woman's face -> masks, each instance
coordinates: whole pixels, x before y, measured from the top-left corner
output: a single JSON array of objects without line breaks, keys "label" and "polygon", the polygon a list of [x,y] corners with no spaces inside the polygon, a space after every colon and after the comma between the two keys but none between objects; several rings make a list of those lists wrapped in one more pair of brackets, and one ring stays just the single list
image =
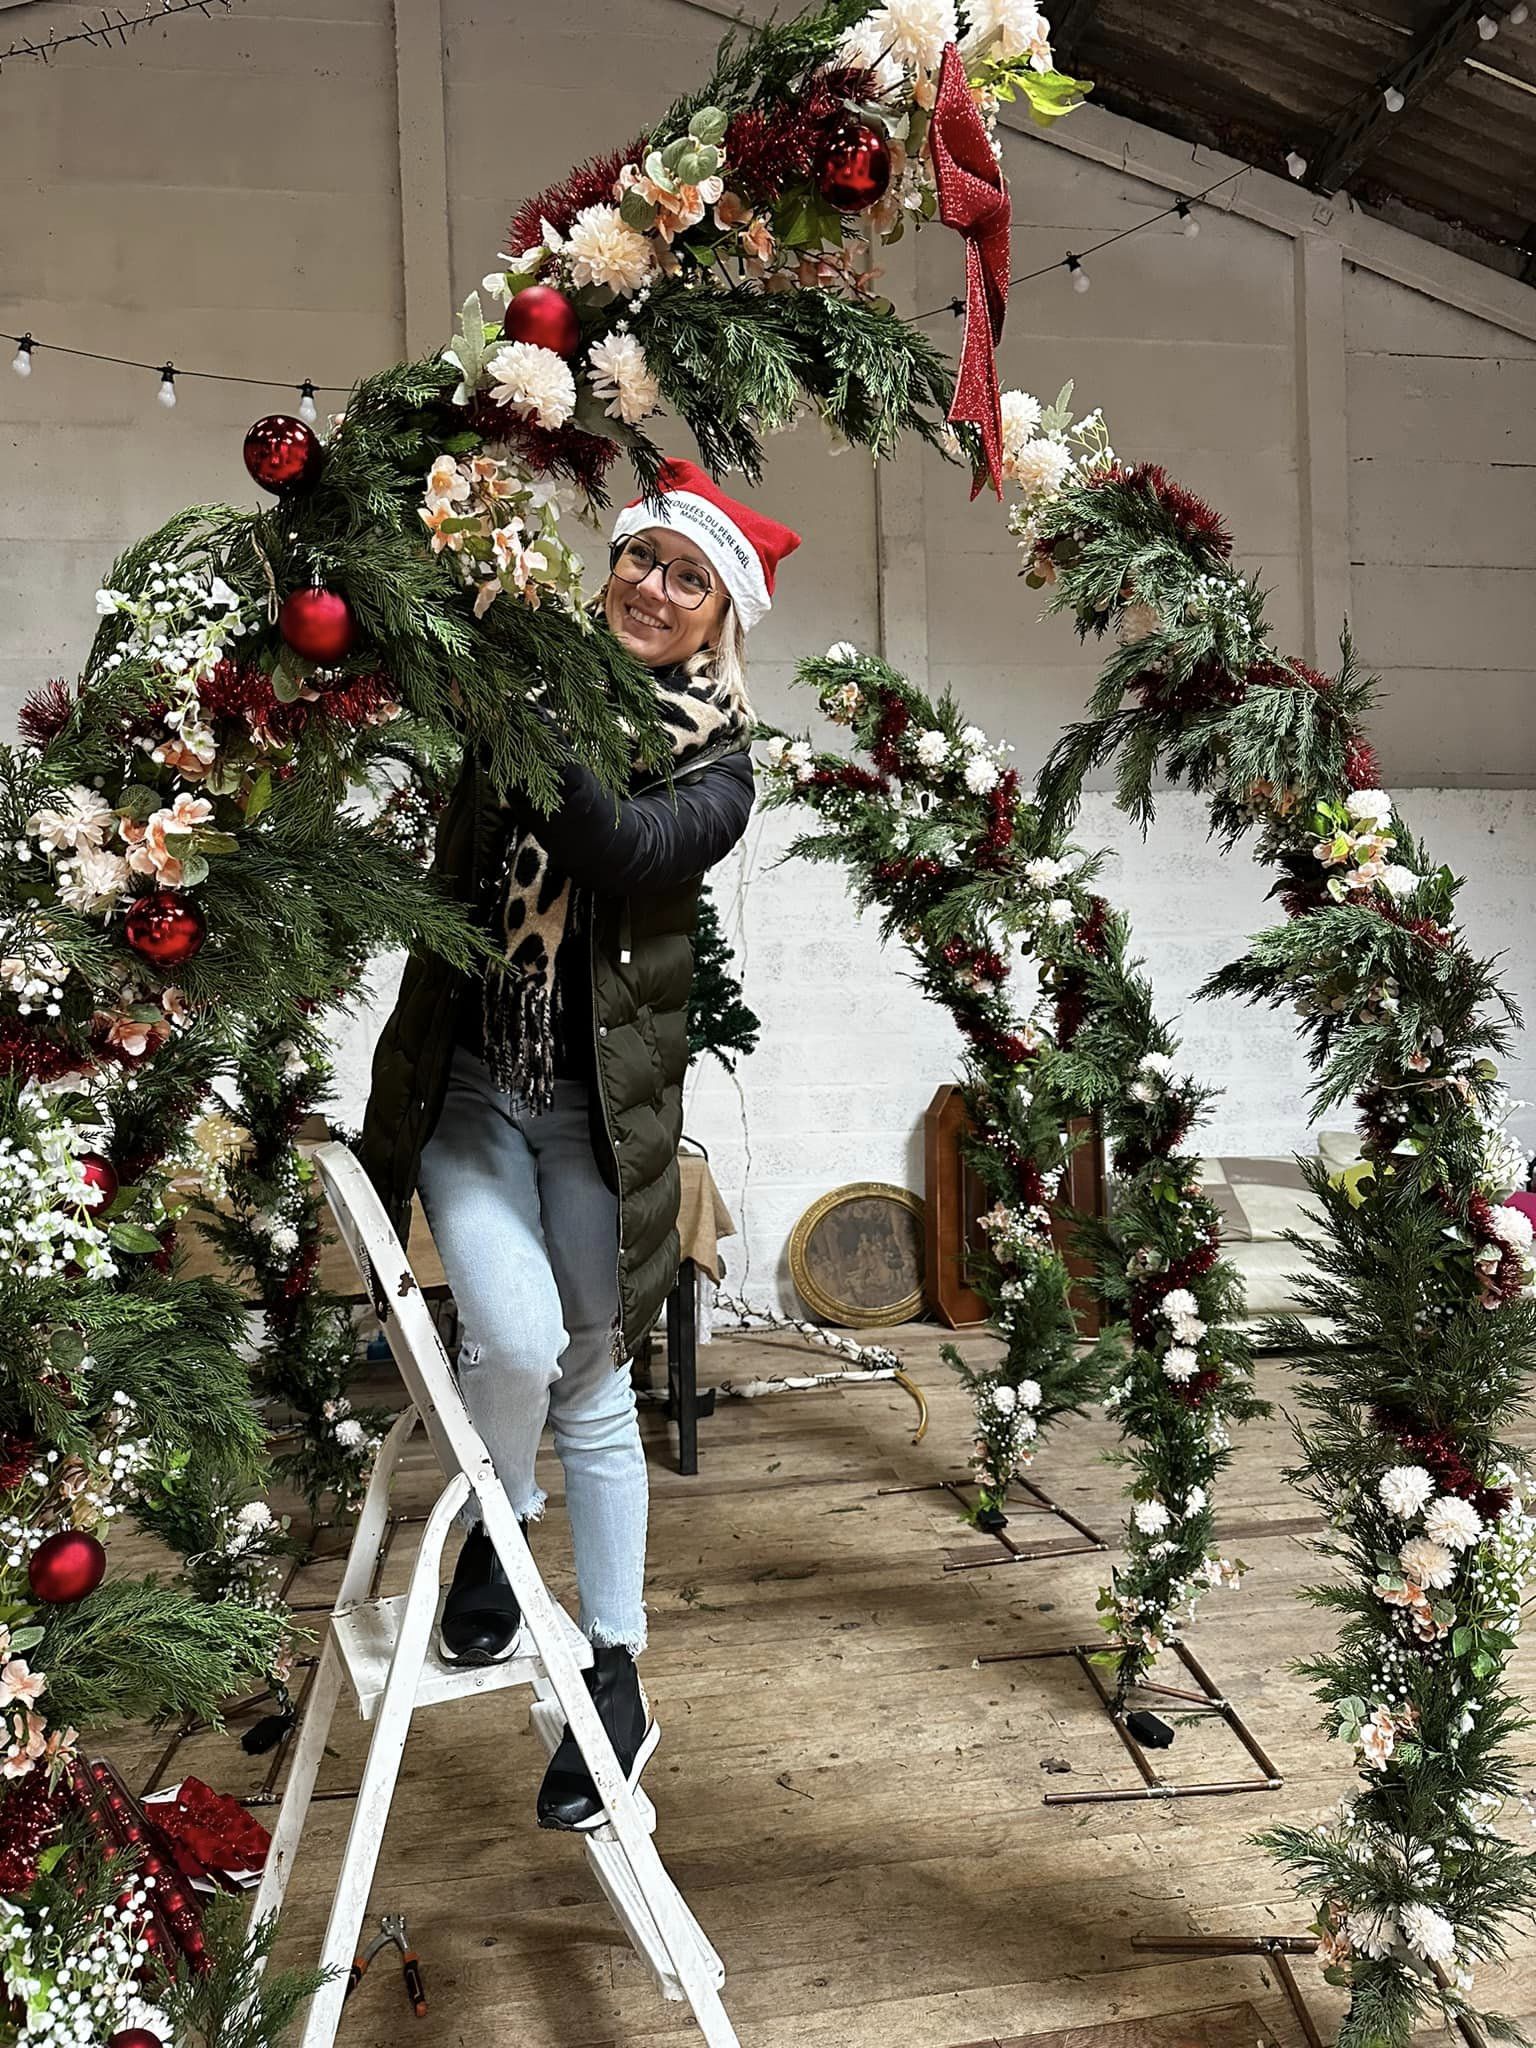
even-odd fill
[{"label": "woman's face", "polygon": [[686,538],[666,528],[650,527],[631,537],[603,592],[605,616],[617,639],[642,663],[655,669],[677,665],[716,641],[729,599],[717,574],[704,557]]}]

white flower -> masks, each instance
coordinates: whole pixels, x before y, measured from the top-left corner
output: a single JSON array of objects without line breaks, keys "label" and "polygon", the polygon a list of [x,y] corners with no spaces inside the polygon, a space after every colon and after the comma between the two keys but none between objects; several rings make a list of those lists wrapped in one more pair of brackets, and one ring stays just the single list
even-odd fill
[{"label": "white flower", "polygon": [[1450,1961],[1455,1954],[1456,1936],[1454,1925],[1430,1906],[1412,1901],[1400,1910],[1401,1935],[1409,1948],[1429,1961],[1443,1963]]},{"label": "white flower", "polygon": [[968,726],[962,730],[959,742],[962,748],[968,751],[985,750],[988,744],[986,735],[980,727]]},{"label": "white flower", "polygon": [[1030,861],[1025,867],[1025,876],[1032,886],[1042,890],[1054,887],[1068,872],[1068,863],[1042,857]]},{"label": "white flower", "polygon": [[985,794],[995,787],[999,779],[999,773],[995,763],[984,754],[973,753],[965,761],[963,777],[967,789],[976,795]]},{"label": "white flower", "polygon": [[1136,1503],[1133,1512],[1134,1525],[1142,1532],[1151,1535],[1157,1535],[1169,1526],[1172,1519],[1166,1506],[1159,1500]]},{"label": "white flower", "polygon": [[649,239],[627,226],[615,205],[597,204],[581,210],[572,225],[563,250],[571,262],[573,281],[579,286],[598,283],[628,296],[649,278],[654,266],[654,249]]},{"label": "white flower", "polygon": [[598,397],[607,401],[605,413],[628,424],[636,424],[657,410],[662,402],[659,384],[648,368],[641,345],[632,334],[616,333],[594,343],[588,352],[593,374],[593,387]]},{"label": "white flower", "polygon": [[1441,1544],[1424,1537],[1412,1537],[1399,1550],[1399,1562],[1407,1578],[1422,1589],[1440,1590],[1452,1585],[1456,1572],[1456,1561],[1452,1552]]},{"label": "white flower", "polygon": [[1354,1951],[1368,1959],[1379,1960],[1385,1957],[1399,1937],[1398,1925],[1386,1909],[1349,1913],[1344,1930]]},{"label": "white flower", "polygon": [[1018,1386],[1018,1397],[1024,1407],[1029,1409],[1038,1408],[1042,1399],[1042,1390],[1037,1380],[1025,1379]]},{"label": "white flower", "polygon": [[1163,1355],[1162,1368],[1168,1378],[1176,1382],[1188,1381],[1198,1369],[1198,1354],[1192,1349],[1180,1346],[1173,1346]]},{"label": "white flower", "polygon": [[26,823],[26,831],[48,851],[100,848],[116,820],[116,814],[97,792],[76,783],[60,792],[53,805],[39,809]]},{"label": "white flower", "polygon": [[1028,441],[1004,466],[1028,497],[1051,498],[1062,489],[1072,469],[1072,455],[1062,442],[1047,437]]},{"label": "white flower", "polygon": [[1032,69],[1043,72],[1052,68],[1049,21],[1029,0],[967,0],[968,33],[960,48],[966,57],[983,55],[1004,62],[1028,55]]},{"label": "white flower", "polygon": [[298,1231],[291,1223],[280,1222],[270,1231],[270,1241],[274,1251],[282,1255],[289,1255],[298,1250],[300,1240]]},{"label": "white flower", "polygon": [[1434,1494],[1434,1482],[1426,1468],[1414,1465],[1404,1465],[1391,1468],[1383,1474],[1378,1486],[1380,1498],[1390,1513],[1402,1520],[1410,1520],[1419,1514]]},{"label": "white flower", "polygon": [[1142,1105],[1149,1105],[1157,1099],[1157,1090],[1151,1082],[1138,1079],[1132,1083],[1128,1091],[1131,1099]]},{"label": "white flower", "polygon": [[1405,865],[1389,862],[1382,865],[1376,877],[1377,884],[1396,900],[1409,894],[1418,887],[1421,877]]},{"label": "white flower", "polygon": [[787,750],[784,763],[794,771],[797,780],[804,781],[809,779],[812,769],[813,750],[809,741],[802,739],[792,743]]},{"label": "white flower", "polygon": [[1033,439],[1041,417],[1041,403],[1030,394],[1021,390],[1010,390],[1002,394],[1001,402],[1002,424],[1002,442],[1006,468],[1013,455],[1023,448]]},{"label": "white flower", "polygon": [[998,1412],[1006,1415],[1012,1413],[1017,1403],[1016,1389],[1006,1384],[998,1384],[991,1390],[991,1403]]},{"label": "white flower", "polygon": [[850,662],[859,659],[859,650],[852,642],[840,641],[831,645],[826,652],[825,659],[834,662]]},{"label": "white flower", "polygon": [[107,913],[114,909],[127,883],[129,871],[126,861],[108,850],[87,847],[80,851],[67,870],[61,865],[57,876],[60,901],[69,908],[88,915]]},{"label": "white flower", "polygon": [[917,761],[925,767],[934,768],[942,765],[948,757],[950,744],[946,735],[940,730],[931,730],[923,733],[916,742],[914,750]]},{"label": "white flower", "polygon": [[1065,897],[1055,897],[1046,905],[1046,914],[1053,922],[1064,923],[1072,921],[1076,914],[1074,907],[1070,899]]},{"label": "white flower", "polygon": [[1391,797],[1384,791],[1373,789],[1352,791],[1346,798],[1346,810],[1353,819],[1369,823],[1377,827],[1384,827],[1390,820],[1393,806]]},{"label": "white flower", "polygon": [[1487,1225],[1499,1242],[1517,1251],[1530,1251],[1533,1243],[1533,1227],[1530,1218],[1520,1209],[1503,1204],[1492,1207]]},{"label": "white flower", "polygon": [[1185,1502],[1185,1515],[1192,1515],[1203,1510],[1207,1503],[1207,1494],[1201,1486],[1195,1485],[1188,1490]]},{"label": "white flower", "polygon": [[235,1518],[237,1524],[248,1531],[271,1526],[274,1519],[271,1508],[264,1500],[252,1500],[243,1506],[238,1512]]},{"label": "white flower", "polygon": [[953,0],[889,0],[846,30],[838,49],[839,60],[862,68],[875,66],[882,57],[923,70],[934,70],[940,63],[945,45],[958,39],[958,27]]},{"label": "white flower", "polygon": [[550,430],[567,423],[576,406],[576,390],[569,364],[555,352],[532,343],[511,342],[498,349],[485,365],[492,384],[491,398]]},{"label": "white flower", "polygon": [[354,1419],[348,1418],[337,1423],[334,1430],[335,1439],[344,1449],[359,1449],[365,1443],[365,1432],[361,1423]]},{"label": "white flower", "polygon": [[1466,1550],[1475,1544],[1483,1533],[1483,1523],[1480,1515],[1470,1502],[1454,1495],[1446,1495],[1436,1500],[1425,1515],[1425,1535],[1432,1541],[1452,1551]]},{"label": "white flower", "polygon": [[782,736],[775,736],[766,742],[764,750],[765,763],[771,770],[782,770],[786,765],[790,741]]},{"label": "white flower", "polygon": [[1181,1288],[1172,1290],[1163,1298],[1162,1313],[1171,1320],[1197,1317],[1199,1305],[1191,1291]]}]

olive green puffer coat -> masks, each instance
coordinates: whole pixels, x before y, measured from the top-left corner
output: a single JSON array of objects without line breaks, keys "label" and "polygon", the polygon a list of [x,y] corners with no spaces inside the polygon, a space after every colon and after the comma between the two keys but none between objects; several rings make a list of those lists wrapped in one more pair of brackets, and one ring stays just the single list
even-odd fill
[{"label": "olive green puffer coat", "polygon": [[[586,898],[563,943],[590,945],[594,1071],[592,1110],[594,1151],[605,1178],[620,1198],[619,1296],[626,1355],[631,1354],[658,1314],[677,1271],[678,1146],[681,1135],[694,924],[700,880],[744,834],[752,803],[752,768],[738,740],[726,751],[707,751],[675,772],[671,786],[648,784],[617,803],[582,766],[567,765],[563,801],[554,815],[525,821]],[[378,1042],[360,1150],[362,1161],[403,1237],[422,1152],[436,1125],[446,1093],[466,979],[434,956],[410,957],[396,1006]],[[442,816],[434,872],[458,900],[473,906],[500,850],[508,820],[482,770],[470,764]]]}]

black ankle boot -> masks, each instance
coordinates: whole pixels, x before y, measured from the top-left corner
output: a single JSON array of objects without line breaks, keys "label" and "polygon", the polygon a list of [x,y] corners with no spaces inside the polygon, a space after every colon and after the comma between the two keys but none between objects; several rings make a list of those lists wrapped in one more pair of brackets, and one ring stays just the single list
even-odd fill
[{"label": "black ankle boot", "polygon": [[[621,1645],[596,1648],[593,1666],[583,1676],[631,1790],[636,1786],[659,1741],[659,1730],[651,1718],[632,1654]],[[538,1796],[537,1817],[542,1828],[583,1831],[602,1825],[607,1816],[578,1746],[568,1727],[549,1764]]]},{"label": "black ankle boot", "polygon": [[506,1660],[515,1651],[521,1620],[519,1604],[482,1522],[475,1524],[462,1545],[444,1607],[439,1632],[439,1651],[445,1661],[466,1666],[490,1666]]}]

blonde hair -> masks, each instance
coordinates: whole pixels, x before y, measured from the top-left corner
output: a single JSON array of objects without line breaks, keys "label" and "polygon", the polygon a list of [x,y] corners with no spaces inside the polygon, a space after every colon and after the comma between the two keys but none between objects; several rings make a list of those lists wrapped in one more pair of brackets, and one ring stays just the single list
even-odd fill
[{"label": "blonde hair", "polygon": [[732,710],[747,724],[756,723],[748,692],[747,675],[746,637],[734,604],[728,598],[715,645],[701,649],[685,663],[685,672],[691,677],[707,672],[720,685]]}]

